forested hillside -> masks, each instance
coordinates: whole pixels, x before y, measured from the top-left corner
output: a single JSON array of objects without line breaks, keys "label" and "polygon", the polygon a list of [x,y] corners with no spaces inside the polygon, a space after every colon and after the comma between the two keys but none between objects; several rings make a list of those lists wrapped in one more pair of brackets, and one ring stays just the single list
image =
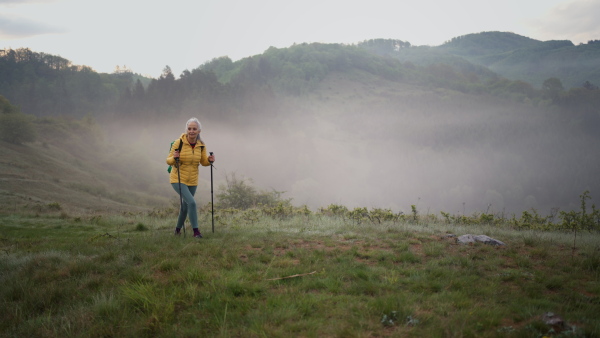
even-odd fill
[{"label": "forested hillside", "polygon": [[600,85],[600,41],[594,40],[576,46],[570,41],[541,41],[507,32],[483,32],[456,37],[440,46],[432,47],[424,46],[416,47],[399,40],[371,40],[362,42],[358,45],[377,54],[390,56],[401,60],[423,65],[430,65],[439,63],[472,68],[479,66],[487,71],[491,71],[507,79],[524,81],[539,89],[543,87],[543,82],[550,78],[558,78],[566,89],[582,87],[586,84]]},{"label": "forested hillside", "polygon": [[[6,51],[0,59],[0,92],[13,106],[2,113],[3,140],[12,144],[15,139],[6,136],[11,121],[24,121],[16,126],[32,126],[37,133],[36,141],[23,140],[21,147],[35,147],[45,142],[44,118],[51,116],[91,117],[104,136],[98,150],[103,158],[133,169],[114,172],[128,182],[138,182],[127,188],[164,197],[173,194],[167,182],[165,161],[169,143],[182,134],[185,121],[192,116],[200,117],[209,150],[217,153],[217,184],[233,173],[254,179],[258,186],[283,191],[297,203],[315,207],[336,203],[352,206],[387,207],[405,211],[413,203],[424,209],[469,212],[477,211],[516,212],[533,207],[548,213],[552,208],[576,207],[583,190],[600,191],[599,170],[600,90],[594,85],[567,89],[559,77],[546,78],[540,88],[521,80],[510,80],[462,56],[474,54],[485,56],[486,45],[478,42],[472,46],[461,40],[448,45],[456,49],[465,44],[472,49],[461,56],[430,47],[416,47],[398,40],[370,40],[355,46],[336,44],[300,44],[280,49],[271,47],[262,54],[235,61],[223,56],[176,76],[167,65],[159,79],[144,79],[127,71],[101,75],[84,66],[72,66],[68,60],[26,50]],[[540,45],[535,40],[517,38],[495,46],[493,53],[509,53],[513,45],[523,48]],[[397,56],[410,54],[431,62],[407,61]],[[201,185],[206,188],[207,173],[201,169]],[[207,202],[204,188],[200,203]],[[114,189],[110,183],[104,189]]]},{"label": "forested hillside", "polygon": [[120,74],[100,74],[93,71],[89,66],[75,66],[68,60],[59,56],[35,52],[28,49],[18,49],[16,50],[0,51],[0,94],[21,108],[24,113],[40,116],[54,116],[61,115],[82,116],[89,113],[100,114],[113,110],[121,92],[131,85],[131,78]]},{"label": "forested hillside", "polygon": [[[574,46],[568,41],[556,41],[542,42],[509,33],[488,32],[458,37],[439,47],[412,46],[407,41],[378,39],[365,41],[355,46],[336,44],[301,44],[282,49],[271,47],[262,54],[246,58],[234,63],[227,57],[217,58],[190,71],[186,70],[177,77],[167,65],[158,79],[144,78],[126,69],[110,74],[97,73],[87,66],[76,66],[64,58],[23,49],[3,51],[0,55],[0,93],[25,113],[40,116],[66,115],[79,117],[91,114],[97,117],[112,115],[130,116],[142,112],[155,116],[200,105],[218,106],[220,114],[240,108],[245,98],[277,94],[296,96],[310,94],[329,73],[359,69],[388,80],[435,88],[445,88],[467,93],[486,94],[539,105],[554,105],[571,110],[587,110],[598,103],[590,93],[579,89],[597,90],[595,77],[600,71],[600,43],[592,41],[586,45]],[[236,113],[224,113],[234,119]]]}]

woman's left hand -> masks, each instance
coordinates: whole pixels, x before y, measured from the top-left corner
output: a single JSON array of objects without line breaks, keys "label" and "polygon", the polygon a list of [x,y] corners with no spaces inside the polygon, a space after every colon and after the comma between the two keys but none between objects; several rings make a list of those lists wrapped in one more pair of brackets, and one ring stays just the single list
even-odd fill
[{"label": "woman's left hand", "polygon": [[211,164],[212,163],[215,161],[215,157],[214,155],[210,155],[208,158],[208,160]]}]

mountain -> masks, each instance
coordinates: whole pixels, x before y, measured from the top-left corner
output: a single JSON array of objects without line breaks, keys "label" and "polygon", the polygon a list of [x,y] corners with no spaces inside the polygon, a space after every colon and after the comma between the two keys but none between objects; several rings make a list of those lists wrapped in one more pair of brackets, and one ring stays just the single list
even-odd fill
[{"label": "mountain", "polygon": [[[541,88],[544,80],[551,78],[558,78],[566,88],[582,87],[586,81],[596,85],[600,84],[600,41],[596,40],[576,46],[570,41],[541,41],[507,32],[482,32],[454,38],[440,46],[432,47],[422,47],[398,48],[392,52],[385,53],[404,61],[409,61],[419,64],[431,64],[435,63],[458,64],[460,59],[469,63],[483,67],[494,73],[511,80],[520,80],[531,84],[535,87]],[[370,47],[368,43],[358,44],[376,53],[381,54],[380,50]]]},{"label": "mountain", "polygon": [[536,86],[540,86],[544,80],[553,77],[560,79],[567,88],[580,87],[587,81],[600,85],[600,41],[593,41],[576,46],[570,41],[539,41],[520,36],[512,33],[488,32],[484,33],[473,34],[454,39],[439,47],[453,55],[459,55],[472,62],[480,64],[501,75],[510,79],[526,81]]}]

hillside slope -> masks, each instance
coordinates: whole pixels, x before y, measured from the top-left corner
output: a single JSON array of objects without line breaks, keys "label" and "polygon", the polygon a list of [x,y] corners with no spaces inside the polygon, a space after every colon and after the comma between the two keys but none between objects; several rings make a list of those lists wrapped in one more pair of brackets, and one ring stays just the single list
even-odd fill
[{"label": "hillside slope", "polygon": [[41,119],[36,122],[36,129],[46,131],[37,142],[18,145],[0,141],[0,203],[2,212],[10,212],[21,209],[33,211],[40,210],[52,210],[70,213],[86,213],[98,211],[128,212],[137,212],[150,209],[155,206],[168,206],[167,194],[156,187],[156,180],[143,169],[152,167],[151,163],[143,156],[135,156],[130,147],[124,146],[118,151],[99,138],[100,134],[97,124],[92,128],[84,128],[86,122],[57,119]]},{"label": "hillside slope", "polygon": [[568,41],[548,41],[534,47],[515,50],[507,53],[495,55],[493,63],[481,58],[482,62],[487,63],[490,69],[508,78],[526,81],[538,87],[548,78],[553,77],[560,79],[566,88],[580,87],[587,81],[596,85],[600,84],[600,43],[595,43],[576,46]]}]

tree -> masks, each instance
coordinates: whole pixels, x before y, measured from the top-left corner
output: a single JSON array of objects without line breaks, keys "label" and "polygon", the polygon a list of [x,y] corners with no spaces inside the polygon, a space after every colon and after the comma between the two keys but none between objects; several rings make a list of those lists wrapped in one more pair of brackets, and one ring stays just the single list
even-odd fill
[{"label": "tree", "polygon": [[134,89],[133,94],[132,93],[134,100],[140,101],[144,101],[143,100],[145,96],[145,90],[142,83],[141,83],[140,79],[137,79]]},{"label": "tree", "polygon": [[11,104],[7,99],[0,95],[0,139],[7,142],[15,144],[21,144],[27,142],[31,142],[35,140],[35,129],[32,122],[32,117],[24,114],[15,106]]},{"label": "tree", "polygon": [[588,81],[585,81],[582,86],[583,86],[583,88],[590,90],[595,90],[599,89],[599,87],[593,84]]},{"label": "tree", "polygon": [[553,77],[547,79],[543,82],[542,89],[544,96],[550,99],[555,103],[558,102],[561,96],[564,92],[564,88],[560,79]]},{"label": "tree", "polygon": [[18,107],[11,104],[4,96],[0,95],[0,114],[8,114],[15,113],[19,112],[19,111]]},{"label": "tree", "polygon": [[597,126],[600,121],[600,115],[598,114],[600,105],[600,91],[596,90],[590,90],[581,87],[577,88],[573,88],[564,94],[561,100],[561,106],[573,112],[583,113],[593,120],[593,124],[591,121],[586,122],[587,127]]},{"label": "tree", "polygon": [[175,79],[175,78],[170,67],[170,66],[167,65],[163,70],[163,71],[160,78],[163,79],[165,79],[169,81],[174,81]]}]

